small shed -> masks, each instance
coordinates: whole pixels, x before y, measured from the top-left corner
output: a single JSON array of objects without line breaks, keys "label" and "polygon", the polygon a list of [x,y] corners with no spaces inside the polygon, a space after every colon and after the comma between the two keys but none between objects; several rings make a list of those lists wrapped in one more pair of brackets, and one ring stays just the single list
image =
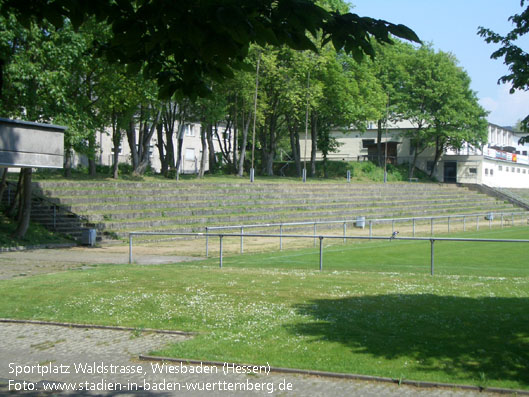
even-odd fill
[{"label": "small shed", "polygon": [[41,168],[63,168],[64,150],[64,135],[65,127],[55,125],[0,118],[0,167]]},{"label": "small shed", "polygon": [[[390,141],[386,142],[381,142],[381,153],[383,158],[386,153],[386,144],[387,146],[387,163],[392,164],[397,164],[397,145],[401,143],[397,141]],[[375,161],[378,159],[377,152],[377,143],[367,144],[366,146],[368,150],[368,159],[371,161]]]}]

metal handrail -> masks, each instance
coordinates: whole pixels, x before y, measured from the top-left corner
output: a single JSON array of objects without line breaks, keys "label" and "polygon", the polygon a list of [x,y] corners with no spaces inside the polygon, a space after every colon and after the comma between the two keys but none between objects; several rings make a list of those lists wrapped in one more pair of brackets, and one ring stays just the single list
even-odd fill
[{"label": "metal handrail", "polygon": [[[431,235],[433,236],[434,230],[434,221],[440,219],[447,219],[448,232],[450,232],[451,220],[454,218],[463,218],[463,230],[466,231],[466,218],[476,218],[476,229],[479,230],[479,219],[483,216],[488,217],[489,221],[489,228],[492,227],[492,218],[495,216],[501,216],[501,227],[503,227],[505,214],[509,215],[514,223],[514,215],[529,214],[526,210],[516,212],[492,212],[473,214],[458,214],[441,216],[419,217],[395,218],[371,219],[365,219],[365,217],[359,217],[355,220],[292,222],[243,225],[213,226],[205,226],[206,239],[205,243],[206,257],[209,255],[209,241],[208,236],[210,231],[214,230],[233,229],[240,229],[240,253],[244,253],[244,228],[258,228],[279,227],[279,235],[283,237],[283,227],[290,226],[313,225],[314,230],[313,232],[314,246],[316,246],[317,225],[328,224],[343,224],[343,236],[344,242],[346,241],[347,223],[356,223],[363,218],[363,226],[368,222],[369,232],[369,238],[373,237],[372,229],[374,224],[391,222],[392,226],[392,234],[395,230],[395,223],[403,221],[411,221],[413,225],[412,232],[412,236],[415,237],[416,221],[426,220],[430,220]],[[280,238],[279,243],[280,250],[282,250],[282,238]]]},{"label": "metal handrail", "polygon": [[[472,238],[450,237],[402,237],[394,236],[386,237],[378,236],[374,237],[362,236],[350,236],[320,235],[316,237],[319,239],[319,270],[323,271],[323,239],[342,239],[342,238],[354,240],[376,240],[397,241],[401,240],[408,241],[429,241],[431,245],[430,266],[430,274],[434,276],[434,242],[439,241],[470,242],[485,242],[490,243],[494,242],[501,243],[529,243],[529,239],[494,239]],[[218,233],[213,234],[199,233],[181,233],[147,232],[129,232],[129,264],[133,264],[133,236],[146,235],[188,236],[201,237],[218,237],[220,246],[219,253],[219,267],[223,268],[223,237],[242,237],[242,234],[230,233],[226,234]],[[270,234],[247,234],[246,237],[267,238],[314,238],[314,235],[292,235]]]},{"label": "metal handrail", "polygon": [[[86,226],[86,224],[94,224],[87,217],[77,214],[68,209],[64,206],[55,202],[49,198],[36,194],[32,189],[32,195],[33,199],[40,200],[38,201],[43,202],[53,207],[54,215],[54,229],[56,226],[56,214],[57,208],[61,212],[65,213],[68,215],[73,217],[79,221]],[[11,181],[7,181],[8,188],[5,193],[7,194],[8,198],[8,203],[9,205],[10,193],[11,195],[10,185],[16,186],[17,184]]]}]

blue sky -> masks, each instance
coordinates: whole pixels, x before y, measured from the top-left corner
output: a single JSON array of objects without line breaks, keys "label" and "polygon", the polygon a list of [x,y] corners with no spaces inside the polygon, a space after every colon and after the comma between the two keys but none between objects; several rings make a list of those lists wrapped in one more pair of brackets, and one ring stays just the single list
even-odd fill
[{"label": "blue sky", "polygon": [[[509,16],[519,13],[523,10],[519,0],[352,0],[352,11],[362,16],[368,16],[406,25],[414,30],[423,41],[432,43],[435,49],[453,53],[458,59],[460,64],[467,72],[472,80],[471,88],[476,92],[482,106],[490,112],[488,118],[490,122],[503,126],[512,125],[529,114],[529,92],[518,91],[514,94],[509,94],[510,86],[497,84],[498,79],[509,71],[502,60],[491,60],[490,55],[498,46],[486,43],[477,33],[478,26],[483,26],[503,35],[512,29],[512,24],[508,20]],[[529,37],[524,37],[520,44],[523,49],[529,50]]]}]

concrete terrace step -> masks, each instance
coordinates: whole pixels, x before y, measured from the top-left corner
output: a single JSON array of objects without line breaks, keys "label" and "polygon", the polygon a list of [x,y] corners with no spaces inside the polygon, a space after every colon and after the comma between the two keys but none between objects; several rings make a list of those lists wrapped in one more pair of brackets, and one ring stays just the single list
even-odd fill
[{"label": "concrete terrace step", "polygon": [[[374,205],[378,201],[365,199],[359,201],[357,198],[339,199],[317,198],[319,199],[274,199],[264,201],[260,200],[214,202],[210,201],[188,202],[184,207],[181,202],[176,201],[170,202],[165,201],[159,202],[147,202],[111,203],[96,203],[92,205],[80,204],[73,204],[68,207],[74,212],[89,216],[94,215],[110,215],[110,218],[117,214],[142,211],[147,212],[165,212],[177,209],[185,211],[204,211],[213,210],[232,211],[245,210],[251,208],[265,208],[274,209],[275,207],[290,208],[303,208],[333,206],[355,207],[364,205],[367,206]],[[428,203],[434,205],[438,203],[465,203],[469,201],[468,197],[464,196],[460,198],[450,198],[446,199],[440,198],[429,199],[427,198],[414,200],[415,203]],[[395,205],[407,205],[410,200],[403,200],[402,197],[396,197],[388,201]],[[475,202],[477,201],[485,203],[496,203],[495,199],[484,197],[471,199]]]},{"label": "concrete terrace step", "polygon": [[[265,212],[274,213],[278,211],[291,211],[336,210],[360,210],[383,205],[380,201],[347,201],[343,202],[293,203],[287,202],[275,204],[247,204],[241,207],[237,206],[194,207],[190,206],[183,207],[178,203],[168,206],[149,204],[147,208],[144,204],[137,204],[133,206],[125,206],[117,210],[102,209],[98,211],[81,212],[92,221],[96,222],[116,220],[150,218],[154,217],[201,216],[232,213],[242,213]],[[448,206],[461,207],[469,204],[486,206],[491,205],[498,205],[495,200],[486,198],[475,198],[471,200],[417,200],[413,201],[414,207],[444,207]],[[394,200],[383,206],[390,208],[409,206],[410,200]]]},{"label": "concrete terrace step", "polygon": [[[282,196],[286,193],[291,196],[302,195],[341,194],[351,194],[356,195],[362,192],[372,195],[384,195],[396,192],[400,194],[404,190],[409,193],[432,192],[432,188],[416,188],[415,185],[399,185],[400,187],[391,186],[382,188],[359,187],[355,185],[333,185],[308,189],[305,187],[301,189],[298,185],[279,189],[270,188],[258,189],[209,189],[211,188],[182,189],[160,188],[162,189],[135,188],[111,189],[105,188],[53,190],[46,188],[36,189],[46,195],[51,195],[55,197],[73,198],[78,197],[115,197],[118,191],[119,196],[142,197],[162,196],[173,197],[177,197],[182,200],[189,199],[194,197],[229,196],[238,196],[245,197],[259,195],[264,195],[269,196],[278,195]],[[435,191],[439,193],[443,192],[447,194],[456,194],[459,192],[444,188],[437,188]]]},{"label": "concrete terrace step", "polygon": [[[142,218],[133,220],[113,221],[104,222],[106,227],[111,230],[115,230],[139,228],[167,226],[173,224],[200,224],[216,223],[218,224],[235,222],[238,223],[261,223],[274,222],[269,219],[280,219],[285,222],[293,218],[302,219],[307,221],[317,219],[351,219],[357,216],[375,217],[373,214],[377,214],[376,217],[398,217],[416,214],[450,212],[462,211],[460,207],[446,206],[440,206],[433,208],[430,206],[410,206],[403,209],[389,209],[382,207],[368,209],[346,210],[339,209],[337,210],[303,211],[305,212],[278,211],[274,213],[268,212],[263,212],[232,214],[202,215],[190,216],[184,218],[180,217],[170,218]],[[492,208],[480,205],[474,206],[465,206],[463,212],[467,213],[478,212],[490,212]],[[511,207],[505,207],[503,209],[513,208]]]},{"label": "concrete terrace step", "polygon": [[[158,194],[151,192],[143,192],[146,194],[139,194],[139,192],[125,194],[123,191],[113,192],[105,192],[104,194],[67,196],[57,193],[49,194],[62,203],[113,202],[117,201],[121,202],[134,201],[191,201],[210,201],[213,196],[218,200],[227,199],[231,201],[239,200],[258,199],[293,199],[322,198],[337,197],[342,199],[345,197],[355,198],[353,197],[364,198],[402,197],[404,192],[390,190],[382,192],[364,190],[360,191],[347,191],[331,190],[323,192],[301,192],[291,191],[287,194],[270,192],[262,192],[250,194],[237,192],[226,193],[214,192],[205,193],[200,191],[196,191],[190,194],[174,194],[165,192]],[[405,191],[408,196],[412,194],[416,197],[458,197],[479,196],[478,192],[462,191],[448,192],[444,190],[415,191]]]},{"label": "concrete terrace step", "polygon": [[[304,222],[323,221],[341,221],[345,219],[353,220],[358,216],[366,216],[372,219],[379,219],[388,218],[388,214],[381,212],[374,212],[369,214],[345,214],[346,216],[325,217],[319,218],[314,217],[309,219],[302,217],[294,217],[270,219],[266,222],[241,222],[238,220],[230,222],[214,223],[205,223],[183,224],[178,225],[174,224],[153,226],[131,228],[117,231],[115,234],[121,238],[127,237],[129,232],[135,231],[138,232],[144,231],[149,232],[205,232],[205,226],[226,226],[233,225],[237,226],[243,224],[254,224]],[[458,215],[467,215],[475,213],[490,212],[479,207],[468,208],[469,212],[437,211],[424,211],[420,213],[402,213],[393,216],[397,217],[420,217]],[[252,231],[262,230],[259,228],[251,228]],[[511,212],[507,208],[506,213]]]},{"label": "concrete terrace step", "polygon": [[[222,183],[218,184],[178,182],[168,183],[104,182],[44,182],[36,183],[36,190],[76,213],[88,218],[92,227],[124,237],[128,231],[203,231],[205,226],[252,223],[275,223],[279,222],[353,219],[357,216],[376,218],[439,215],[445,214],[508,211],[514,207],[482,194],[452,185],[409,183],[373,184],[319,183]],[[50,217],[50,208],[46,211],[36,208],[33,218],[61,230],[74,232],[75,223],[70,220]]]}]

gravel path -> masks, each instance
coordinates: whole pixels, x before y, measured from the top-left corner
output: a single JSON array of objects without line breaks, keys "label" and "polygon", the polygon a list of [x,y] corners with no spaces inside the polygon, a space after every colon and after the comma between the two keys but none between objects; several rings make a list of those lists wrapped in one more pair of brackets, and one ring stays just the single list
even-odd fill
[{"label": "gravel path", "polygon": [[[242,395],[309,396],[474,396],[492,396],[492,394],[461,390],[421,388],[387,383],[271,373],[245,374],[223,373],[223,369],[218,367],[172,364],[177,373],[153,373],[153,367],[161,363],[138,361],[138,355],[148,353],[167,344],[184,340],[185,336],[100,329],[87,329],[45,325],[0,323],[0,395],[8,395],[16,388],[36,389],[23,391],[15,394],[38,396],[52,395],[43,391],[44,387],[59,387],[63,385],[75,387],[75,391],[55,393],[60,395],[143,396],[221,396]],[[83,389],[96,389],[91,392]]]}]

